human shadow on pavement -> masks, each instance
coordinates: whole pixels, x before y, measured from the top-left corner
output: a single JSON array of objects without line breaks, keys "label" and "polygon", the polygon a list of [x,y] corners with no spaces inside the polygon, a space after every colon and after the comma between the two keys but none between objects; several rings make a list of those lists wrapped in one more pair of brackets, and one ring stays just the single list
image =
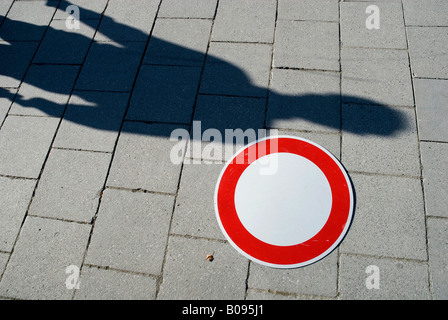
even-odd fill
[{"label": "human shadow on pavement", "polygon": [[[254,84],[248,75],[238,67],[220,58],[177,45],[152,36],[147,45],[148,34],[129,26],[116,22],[112,18],[81,8],[81,27],[95,29],[100,25],[97,33],[107,37],[107,42],[92,42],[91,37],[64,27],[65,20],[60,20],[60,28],[43,26],[37,26],[4,17],[0,30],[0,36],[4,41],[0,43],[0,77],[7,77],[22,81],[25,71],[20,71],[19,64],[26,60],[18,47],[22,42],[7,39],[10,30],[21,31],[21,38],[26,39],[26,35],[45,34],[45,38],[40,46],[17,94],[0,87],[0,97],[14,101],[14,105],[38,111],[45,115],[59,117],[63,116],[64,120],[100,130],[117,131],[132,131],[135,126],[122,126],[123,115],[126,120],[189,126],[193,120],[202,120],[202,130],[215,127],[224,135],[224,129],[241,129],[284,128],[302,130],[333,131],[338,132],[342,127],[345,132],[360,135],[390,136],[406,129],[401,111],[368,99],[339,95],[339,73],[302,71],[305,77],[290,86],[307,87],[299,81],[306,81],[308,75],[322,77],[322,85],[326,84],[325,77],[336,77],[337,90],[330,89],[328,94],[318,94],[302,92],[286,94]],[[26,84],[44,91],[44,95],[28,97],[21,93]],[[341,123],[342,101],[351,101],[347,106],[347,114]],[[57,96],[72,94],[67,110],[67,101],[58,102]],[[170,134],[169,130],[153,130],[151,134],[165,136]],[[84,14],[89,14],[90,20],[82,20]],[[72,93],[72,85],[76,78],[76,84]],[[369,121],[363,119],[367,114]],[[295,72],[285,70],[279,72]]]}]

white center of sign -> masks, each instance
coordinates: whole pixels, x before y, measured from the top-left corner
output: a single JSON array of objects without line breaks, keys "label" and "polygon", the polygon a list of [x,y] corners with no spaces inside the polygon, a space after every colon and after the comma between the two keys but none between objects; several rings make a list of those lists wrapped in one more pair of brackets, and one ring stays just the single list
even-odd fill
[{"label": "white center of sign", "polygon": [[[242,174],[237,183],[235,191],[235,206],[239,219],[248,232],[260,240],[272,245],[289,246],[298,244],[310,239],[320,231],[328,219],[332,208],[332,195],[329,183],[323,172],[313,162],[299,155],[290,153],[278,153],[266,155],[250,164]],[[275,173],[267,175],[260,174],[270,161],[277,161]]]}]

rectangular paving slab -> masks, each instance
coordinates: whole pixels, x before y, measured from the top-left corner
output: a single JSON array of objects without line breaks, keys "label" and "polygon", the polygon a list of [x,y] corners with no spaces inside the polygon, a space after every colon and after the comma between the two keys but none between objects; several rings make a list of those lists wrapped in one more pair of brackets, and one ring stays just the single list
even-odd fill
[{"label": "rectangular paving slab", "polygon": [[37,178],[39,175],[47,155],[60,119],[59,118],[10,116],[5,121],[2,127],[0,137],[0,174],[23,177]]},{"label": "rectangular paving slab", "polygon": [[[91,241],[87,253],[86,262],[90,264],[130,271],[156,275],[160,274],[164,257],[174,199],[174,196],[139,192],[133,192],[126,190],[108,189],[104,191],[99,212],[95,223]],[[129,230],[133,230],[130,234]]]},{"label": "rectangular paving slab", "polygon": [[66,268],[72,265],[76,268],[80,268],[91,229],[91,225],[34,217],[27,217],[12,255],[4,273],[0,286],[0,296],[23,299],[42,299],[50,300],[61,299],[65,300],[71,299],[73,291],[66,286],[67,281],[70,285],[70,276],[76,277],[73,272],[66,274]]}]

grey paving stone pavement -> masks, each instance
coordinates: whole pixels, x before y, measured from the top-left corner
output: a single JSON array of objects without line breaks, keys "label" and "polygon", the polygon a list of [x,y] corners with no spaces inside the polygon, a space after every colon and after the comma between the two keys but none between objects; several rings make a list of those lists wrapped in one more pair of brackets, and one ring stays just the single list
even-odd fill
[{"label": "grey paving stone pavement", "polygon": [[18,92],[16,98],[9,111],[10,115],[51,115],[57,117],[61,117],[69,98],[77,75],[80,67],[67,65],[60,66],[50,65],[32,65],[28,71],[23,83]]},{"label": "grey paving stone pavement", "polygon": [[89,92],[79,92],[79,95],[72,95],[66,109],[53,145],[54,147],[105,152],[113,152],[118,135],[127,106],[129,95],[128,93],[114,92]]},{"label": "grey paving stone pavement", "polygon": [[365,23],[365,16],[366,4],[359,2],[345,2],[341,4],[341,39],[343,46],[352,47],[383,48],[406,49],[407,47],[405,27],[403,17],[402,6],[400,2],[381,3],[380,29],[367,29]]},{"label": "grey paving stone pavement", "polygon": [[414,79],[414,86],[416,111],[418,122],[419,135],[421,140],[448,142],[448,129],[443,120],[448,117],[448,81],[435,79]]},{"label": "grey paving stone pavement", "polygon": [[87,263],[95,265],[155,275],[159,275],[162,267],[171,214],[174,198],[173,196],[130,191],[124,190],[106,189],[104,193],[99,214],[95,222],[95,226],[86,259]]},{"label": "grey paving stone pavement", "polygon": [[39,176],[49,150],[50,146],[58,125],[59,119],[52,117],[32,117],[8,116],[4,122],[2,129],[2,133],[0,136],[0,174],[12,176],[35,178]]},{"label": "grey paving stone pavement", "polygon": [[39,47],[39,49],[34,59],[34,63],[59,64],[82,64],[86,56],[97,27],[98,27],[99,19],[91,20],[87,20],[88,27],[76,29],[67,29],[66,24],[66,19],[62,20],[53,20]]},{"label": "grey paving stone pavement", "polygon": [[[191,299],[198,300],[319,300],[386,299],[427,300],[448,298],[448,201],[448,144],[448,39],[447,0],[262,0],[39,0],[35,1],[1,0],[0,11],[0,299],[151,300]],[[263,132],[306,138],[321,145],[339,159],[349,175],[355,198],[353,219],[344,240],[328,256],[307,266],[293,269],[272,268],[247,259],[235,249],[222,232],[216,218],[214,198],[216,182],[226,161],[242,146],[262,136]],[[369,27],[378,19],[379,29]]]},{"label": "grey paving stone pavement", "polygon": [[444,143],[428,142],[422,142],[420,147],[421,149],[421,157],[423,176],[423,185],[425,192],[425,196],[426,214],[430,216],[448,217],[447,198],[444,196],[448,190],[448,175],[446,171],[441,171],[439,168],[445,166],[448,158],[448,145]]},{"label": "grey paving stone pavement", "polygon": [[86,222],[90,222],[95,215],[99,202],[100,194],[103,189],[105,178],[110,161],[111,155],[106,153],[80,151],[57,149],[52,149],[49,156],[44,169],[29,210],[29,214],[39,216],[56,218],[74,221]]},{"label": "grey paving stone pavement", "polygon": [[326,70],[339,71],[339,42],[338,37],[339,31],[339,27],[337,23],[314,21],[301,21],[279,20],[277,23],[274,47],[274,67]]}]

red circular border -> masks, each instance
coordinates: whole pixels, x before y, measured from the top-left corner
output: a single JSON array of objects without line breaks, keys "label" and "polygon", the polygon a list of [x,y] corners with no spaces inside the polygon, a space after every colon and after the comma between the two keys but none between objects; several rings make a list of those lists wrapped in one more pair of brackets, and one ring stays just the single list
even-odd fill
[{"label": "red circular border", "polygon": [[[351,215],[352,199],[347,179],[334,159],[317,146],[303,140],[285,137],[279,137],[259,141],[242,150],[227,166],[221,176],[218,187],[216,197],[217,213],[227,236],[231,239],[236,246],[248,255],[256,259],[270,264],[281,265],[287,265],[300,264],[316,258],[329,249],[340,237]],[[311,161],[319,167],[326,177],[330,185],[332,196],[332,208],[327,222],[317,234],[309,240],[295,245],[287,246],[273,245],[260,240],[247,231],[239,219],[235,206],[235,192],[238,181],[243,172],[249,165],[260,157],[257,152],[257,147],[267,151],[261,156],[272,154],[270,144],[275,138],[278,145],[277,153],[293,153],[304,157]],[[258,155],[250,159],[249,155]],[[240,161],[243,156],[245,161]]]}]

